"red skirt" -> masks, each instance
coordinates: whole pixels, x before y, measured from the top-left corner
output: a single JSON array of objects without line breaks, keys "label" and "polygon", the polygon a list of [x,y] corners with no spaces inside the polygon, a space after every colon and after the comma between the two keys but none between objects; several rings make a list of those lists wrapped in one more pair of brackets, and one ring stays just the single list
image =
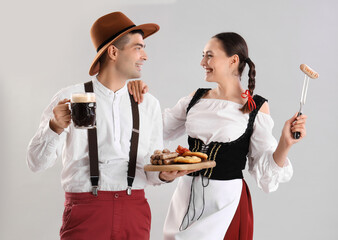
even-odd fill
[{"label": "red skirt", "polygon": [[252,240],[253,238],[253,214],[251,198],[250,192],[248,187],[245,181],[243,179],[243,184],[241,196],[237,209],[230,225],[228,229],[224,238],[224,240]]}]

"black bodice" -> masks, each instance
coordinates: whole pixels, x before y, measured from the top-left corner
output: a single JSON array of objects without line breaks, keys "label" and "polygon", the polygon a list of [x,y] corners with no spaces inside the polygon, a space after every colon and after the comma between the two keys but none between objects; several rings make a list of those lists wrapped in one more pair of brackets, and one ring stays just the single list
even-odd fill
[{"label": "black bodice", "polygon": [[[253,98],[256,104],[256,109],[250,112],[247,127],[244,133],[237,139],[233,141],[224,143],[225,142],[212,142],[207,145],[204,144],[202,140],[188,136],[189,150],[195,152],[203,152],[208,154],[208,160],[216,160],[216,167],[202,170],[188,175],[193,176],[200,174],[210,179],[223,180],[239,179],[243,178],[242,171],[245,167],[249,150],[250,138],[252,134],[255,118],[260,108],[263,104],[267,100],[259,95],[255,95]],[[196,92],[191,101],[187,109],[187,115],[189,111],[209,89],[205,89],[199,88]]]}]

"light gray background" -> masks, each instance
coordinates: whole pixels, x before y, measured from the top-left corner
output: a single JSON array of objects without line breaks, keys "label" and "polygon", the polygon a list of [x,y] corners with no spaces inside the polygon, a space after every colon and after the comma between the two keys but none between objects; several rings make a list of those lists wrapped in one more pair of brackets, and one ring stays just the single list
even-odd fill
[{"label": "light gray background", "polygon": [[[0,47],[0,101],[2,105],[0,123],[1,128],[0,221],[0,239],[58,239],[64,197],[60,182],[61,162],[44,172],[36,174],[29,171],[25,161],[26,146],[37,129],[42,111],[56,92],[65,86],[89,80],[88,69],[95,52],[89,37],[89,28],[98,17],[110,12],[120,10],[127,14],[136,24],[154,22],[161,26],[161,30],[146,41],[149,59],[144,68],[142,78],[148,83],[152,93],[160,100],[162,108],[173,106],[179,99],[200,87],[215,86],[204,82],[204,71],[199,65],[204,45],[214,34],[224,31],[234,31],[240,33],[247,41],[251,58],[257,66],[256,92],[269,99],[271,114],[275,121],[274,134],[278,140],[284,122],[298,110],[301,90],[304,75],[299,69],[300,63],[306,63],[320,73],[320,79],[310,81],[308,98],[304,111],[308,116],[308,136],[293,148],[289,155],[294,167],[294,176],[289,183],[281,185],[276,193],[266,194],[259,190],[246,171],[246,179],[251,190],[255,217],[255,239],[261,240],[304,239],[338,239],[336,173],[338,167],[337,156],[337,82],[338,70],[337,64],[338,42],[338,2],[334,0],[299,0],[271,1],[267,0],[245,1],[213,0],[111,1],[67,0],[51,1],[36,0],[1,2],[0,13],[1,42]],[[162,239],[162,228],[168,205],[177,182],[160,187],[148,187],[146,191],[152,210],[152,224],[151,239]],[[178,144],[187,145],[184,137],[173,143],[172,149]],[[242,84],[247,85],[246,76]]]}]

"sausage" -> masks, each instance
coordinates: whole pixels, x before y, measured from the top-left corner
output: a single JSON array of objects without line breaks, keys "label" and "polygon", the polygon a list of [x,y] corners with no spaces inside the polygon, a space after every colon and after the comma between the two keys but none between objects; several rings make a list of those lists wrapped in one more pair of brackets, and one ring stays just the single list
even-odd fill
[{"label": "sausage", "polygon": [[165,153],[161,155],[161,159],[163,160],[177,157],[178,155],[178,153],[174,152],[170,152],[172,153]]},{"label": "sausage", "polygon": [[313,79],[315,79],[319,77],[319,74],[312,69],[308,66],[305,64],[301,64],[300,67],[301,71],[302,71],[308,76]]}]

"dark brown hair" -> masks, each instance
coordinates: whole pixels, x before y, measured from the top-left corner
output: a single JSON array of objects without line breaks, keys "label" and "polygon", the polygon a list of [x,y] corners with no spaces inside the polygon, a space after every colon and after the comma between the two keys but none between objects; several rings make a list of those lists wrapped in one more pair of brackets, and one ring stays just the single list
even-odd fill
[{"label": "dark brown hair", "polygon": [[[214,38],[218,39],[222,44],[222,46],[225,52],[229,57],[234,55],[238,55],[240,62],[239,61],[238,72],[241,77],[242,73],[246,65],[246,62],[249,66],[249,70],[248,74],[249,78],[248,83],[248,88],[250,92],[251,96],[253,96],[253,92],[255,88],[255,75],[256,77],[255,65],[251,60],[248,55],[248,49],[247,45],[245,41],[239,34],[232,32],[225,32],[217,34],[212,38]],[[244,113],[250,112],[248,105],[248,101],[240,110]]]},{"label": "dark brown hair", "polygon": [[118,49],[123,50],[124,46],[128,43],[130,39],[129,36],[134,34],[138,34],[142,35],[143,38],[144,36],[144,32],[141,30],[134,30],[130,32],[113,43],[113,45],[117,47]]},{"label": "dark brown hair", "polygon": [[[129,39],[130,34],[141,34],[143,38],[144,36],[144,32],[141,30],[137,29],[130,32],[124,36],[112,43],[115,47],[121,50],[123,50],[124,46],[129,42],[130,38]],[[106,59],[107,55],[107,51],[100,57],[99,62],[100,60],[100,64],[103,64]]]}]

